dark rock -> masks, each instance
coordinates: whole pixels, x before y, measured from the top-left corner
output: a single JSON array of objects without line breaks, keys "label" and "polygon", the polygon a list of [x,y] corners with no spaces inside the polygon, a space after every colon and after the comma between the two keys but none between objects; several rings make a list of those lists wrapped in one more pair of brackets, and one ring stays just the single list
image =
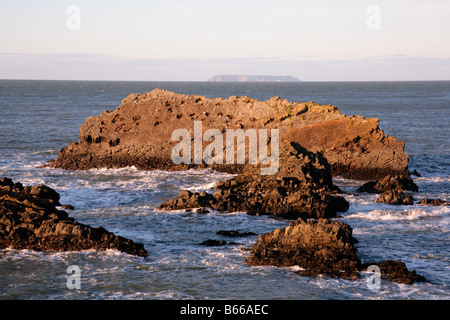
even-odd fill
[{"label": "dark rock", "polygon": [[416,169],[414,170],[411,172],[410,171],[410,175],[414,175],[418,177],[421,177],[421,175]]},{"label": "dark rock", "polygon": [[450,204],[450,202],[449,201],[445,201],[440,199],[431,199],[425,198],[421,200],[419,204],[421,205],[430,206],[449,206]]},{"label": "dark rock", "polygon": [[402,192],[396,191],[397,190],[386,191],[382,193],[376,201],[378,203],[384,203],[394,205],[413,205],[414,203],[414,199],[411,195],[406,195]]},{"label": "dark rock", "polygon": [[219,240],[209,239],[204,241],[200,244],[207,246],[219,246],[226,245],[227,243],[227,242],[223,240]]},{"label": "dark rock", "polygon": [[297,272],[302,275],[311,276],[322,274],[332,277],[337,277],[349,279],[360,279],[360,272],[367,269],[369,265],[376,265],[380,267],[381,277],[386,280],[400,283],[409,284],[427,280],[422,276],[417,274],[415,270],[409,271],[404,263],[400,261],[385,260],[378,263],[362,263],[356,254],[357,250],[353,245],[358,242],[352,235],[352,228],[346,224],[327,219],[310,220],[298,219],[291,222],[288,227],[277,229],[269,233],[261,234],[252,249],[249,256],[246,260],[247,265],[269,265],[283,267],[298,266],[304,269]]},{"label": "dark rock", "polygon": [[404,263],[400,261],[389,260],[385,260],[378,263],[371,263],[380,267],[381,277],[383,279],[394,282],[404,284],[412,284],[418,282],[425,282],[426,278],[418,274],[417,274],[415,270],[409,271]]},{"label": "dark rock", "polygon": [[95,228],[77,222],[65,212],[56,208],[59,203],[59,194],[54,190],[44,185],[36,186],[26,186],[20,191],[16,184],[11,184],[11,180],[3,178],[0,182],[0,225],[0,249],[7,248],[26,249],[40,251],[75,251],[93,249],[98,250],[115,249],[127,253],[140,256],[148,255],[142,244],[134,243],[132,240],[117,236],[101,227]]},{"label": "dark rock", "polygon": [[236,230],[220,230],[216,233],[219,235],[225,236],[228,237],[244,237],[249,236],[256,235],[255,233],[251,232],[240,232]]},{"label": "dark rock", "polygon": [[269,265],[285,267],[288,266],[299,266],[306,270],[299,272],[304,275],[315,275],[322,274],[334,277],[339,277],[352,279],[356,279],[360,277],[359,270],[361,262],[356,255],[356,249],[354,245],[356,242],[352,235],[352,228],[346,224],[326,219],[310,220],[297,219],[291,222],[288,227],[277,229],[272,232],[263,234],[259,237],[250,254],[246,261],[247,265]]},{"label": "dark rock", "polygon": [[280,183],[275,181],[268,181],[272,178],[253,177],[251,182],[241,181],[232,179],[220,185],[220,189],[212,195],[203,191],[199,193],[192,193],[188,191],[184,191],[179,194],[177,198],[167,200],[160,205],[157,209],[164,210],[177,210],[190,208],[207,207],[220,211],[227,212],[237,212],[241,211],[251,215],[272,215],[288,219],[295,219],[300,217],[311,218],[324,218],[335,217],[338,211],[347,211],[349,207],[348,202],[342,197],[306,190],[291,190],[281,187],[274,187],[273,184]]},{"label": "dark rock", "polygon": [[160,207],[160,209],[169,210],[176,210],[197,208],[201,208],[208,207],[212,208],[212,205],[215,201],[213,195],[204,191],[200,192],[191,192],[187,190],[183,190],[176,198],[165,201]]},{"label": "dark rock", "polygon": [[370,181],[364,184],[358,188],[358,192],[378,193],[382,193],[388,191],[411,191],[416,192],[418,191],[418,187],[413,181],[410,177],[396,175],[394,176],[389,175],[377,181]]},{"label": "dark rock", "polygon": [[63,207],[61,208],[68,210],[73,210],[75,209],[74,206],[73,206],[69,204],[65,204],[61,206]]},{"label": "dark rock", "polygon": [[14,184],[13,180],[9,178],[5,177],[3,177],[0,181],[0,186],[5,187],[9,187],[11,189],[13,188]]},{"label": "dark rock", "polygon": [[251,215],[272,215],[288,219],[307,218],[326,218],[335,217],[337,212],[344,212],[348,210],[349,204],[344,198],[335,194],[340,190],[333,185],[330,167],[324,158],[319,154],[312,153],[294,143],[287,143],[282,146],[280,154],[280,165],[279,172],[274,175],[260,175],[258,166],[249,166],[242,173],[231,179],[217,183],[214,187],[217,191],[212,195],[205,192],[197,192],[183,191],[176,198],[167,200],[158,207],[162,210],[176,210],[203,207],[208,207],[219,211],[230,212],[245,212]]}]

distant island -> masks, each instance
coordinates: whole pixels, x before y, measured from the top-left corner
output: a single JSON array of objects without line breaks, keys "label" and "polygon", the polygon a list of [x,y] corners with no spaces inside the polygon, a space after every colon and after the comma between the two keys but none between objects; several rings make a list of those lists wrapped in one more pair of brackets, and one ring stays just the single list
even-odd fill
[{"label": "distant island", "polygon": [[282,76],[266,75],[232,75],[222,74],[220,75],[215,75],[207,79],[207,81],[216,82],[297,82],[302,81],[297,78],[292,76],[286,75]]}]

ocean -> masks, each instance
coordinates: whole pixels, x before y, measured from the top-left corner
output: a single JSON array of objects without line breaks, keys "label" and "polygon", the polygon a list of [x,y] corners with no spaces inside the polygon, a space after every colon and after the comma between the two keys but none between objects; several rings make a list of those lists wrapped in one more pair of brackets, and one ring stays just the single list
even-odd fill
[{"label": "ocean", "polygon": [[[227,179],[230,175],[211,171],[193,170],[180,172],[140,171],[133,167],[118,169],[99,169],[84,171],[69,171],[39,167],[57,156],[61,148],[78,139],[80,125],[90,116],[96,116],[106,110],[114,110],[128,94],[147,92],[157,88],[183,93],[225,98],[234,95],[264,100],[277,96],[293,101],[310,101],[337,106],[342,114],[380,118],[380,129],[390,136],[406,141],[405,150],[410,156],[410,170],[417,170],[422,177],[413,177],[420,190],[413,196],[417,200],[427,197],[450,201],[450,82],[321,82],[265,83],[160,82],[52,81],[0,80],[0,174],[27,185],[45,184],[60,192],[62,204],[72,204],[76,209],[67,212],[78,221],[95,227],[100,226],[114,233],[144,244],[149,256],[144,258],[128,255],[117,251],[43,252],[10,249],[0,250],[0,299],[32,299],[49,300],[72,299],[171,299],[292,300],[368,299],[381,300],[412,299],[438,300],[450,298],[450,207],[396,206],[375,203],[376,195],[344,195],[350,203],[350,210],[337,219],[352,226],[359,258],[364,262],[386,260],[400,260],[426,278],[427,282],[410,285],[382,282],[381,288],[375,289],[367,285],[368,274],[356,281],[323,277],[304,277],[296,273],[296,268],[248,267],[244,262],[258,235],[288,225],[289,221],[266,216],[251,216],[242,212],[222,213],[161,212],[156,209],[164,200],[175,197],[182,190],[210,190],[216,181]],[[79,290],[67,287],[68,266],[79,266],[81,278]],[[351,194],[364,182],[336,177],[333,182]],[[235,230],[258,234],[233,240],[216,234],[220,230]],[[242,244],[208,247],[200,244],[207,239],[232,240]]]}]

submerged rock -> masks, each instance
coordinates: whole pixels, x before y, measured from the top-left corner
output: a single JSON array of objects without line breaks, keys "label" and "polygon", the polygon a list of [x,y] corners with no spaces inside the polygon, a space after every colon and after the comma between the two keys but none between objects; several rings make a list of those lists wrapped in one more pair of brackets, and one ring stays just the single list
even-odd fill
[{"label": "submerged rock", "polygon": [[37,186],[23,187],[13,183],[11,179],[3,178],[0,182],[0,249],[6,248],[25,249],[40,251],[75,251],[93,249],[98,250],[115,249],[127,253],[140,256],[148,255],[142,244],[136,243],[129,239],[115,235],[101,227],[94,228],[77,222],[65,212],[56,208],[59,204],[59,194],[54,190],[44,185]]},{"label": "submerged rock", "polygon": [[245,237],[249,236],[256,235],[255,233],[251,232],[240,232],[236,230],[219,230],[217,233],[217,234],[228,237]]},{"label": "submerged rock", "polygon": [[223,240],[222,240],[209,239],[202,242],[201,245],[210,246],[220,246],[227,245],[227,242]]}]

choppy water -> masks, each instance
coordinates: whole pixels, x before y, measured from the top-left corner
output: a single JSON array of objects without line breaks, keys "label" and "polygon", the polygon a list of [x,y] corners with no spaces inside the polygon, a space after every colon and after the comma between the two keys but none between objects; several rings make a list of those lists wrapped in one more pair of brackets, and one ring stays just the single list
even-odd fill
[{"label": "choppy water", "polygon": [[[413,196],[419,200],[426,196],[450,201],[450,148],[448,122],[450,118],[450,82],[286,83],[126,82],[13,81],[0,80],[0,176],[7,176],[26,185],[44,183],[60,192],[61,202],[76,206],[69,214],[81,223],[98,226],[143,244],[149,253],[147,258],[135,257],[115,251],[48,253],[9,249],[0,251],[0,299],[406,299],[450,299],[449,207],[392,206],[375,203],[376,195],[346,196],[352,205],[340,220],[351,225],[357,240],[358,254],[364,262],[391,259],[404,261],[409,269],[414,269],[430,281],[409,286],[383,282],[380,290],[368,289],[365,275],[360,281],[300,276],[294,272],[296,268],[250,267],[243,264],[249,249],[258,236],[233,239],[217,235],[216,231],[231,229],[258,234],[286,226],[288,221],[265,217],[250,216],[243,213],[218,213],[161,212],[154,210],[162,201],[175,196],[183,189],[209,190],[216,181],[230,177],[225,174],[193,170],[174,174],[161,171],[144,172],[133,168],[92,170],[79,172],[36,168],[49,160],[56,158],[60,148],[78,139],[79,127],[86,118],[117,107],[122,99],[132,92],[145,92],[160,88],[188,94],[201,94],[210,97],[247,96],[262,100],[277,96],[294,101],[311,101],[338,106],[342,113],[380,118],[380,126],[386,133],[406,142],[406,152],[410,154],[410,169],[416,169],[423,176],[414,179],[420,190]],[[69,265],[79,265],[81,272],[81,290],[70,290],[66,285]],[[243,244],[217,247],[207,247],[199,244],[206,239],[232,240]],[[346,191],[353,192],[364,182],[337,178],[334,182]]]}]

